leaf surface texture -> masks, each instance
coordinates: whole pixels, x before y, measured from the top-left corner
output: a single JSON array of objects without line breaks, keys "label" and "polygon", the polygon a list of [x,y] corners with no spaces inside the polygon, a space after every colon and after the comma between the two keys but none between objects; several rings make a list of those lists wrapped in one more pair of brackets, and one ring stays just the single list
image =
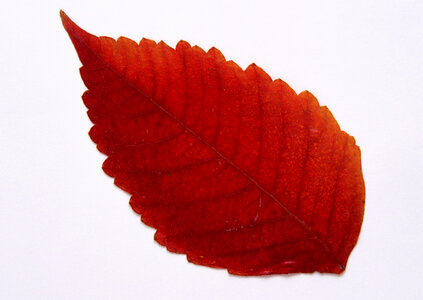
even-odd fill
[{"label": "leaf surface texture", "polygon": [[344,271],[350,254],[357,241],[363,219],[365,192],[361,166],[360,150],[351,136],[341,130],[329,110],[320,106],[316,98],[307,91],[298,94],[280,79],[274,81],[260,68],[254,64],[243,70],[232,61],[227,61],[219,50],[212,48],[206,52],[181,40],[174,49],[164,43],[143,39],[139,44],[127,38],[96,37],[81,29],[62,12],[62,20],[83,65],[79,71],[88,90],[83,95],[83,100],[88,109],[88,116],[94,124],[89,133],[99,150],[108,156],[103,165],[104,172],[115,178],[115,184],[130,194],[130,204],[146,225],[156,228],[155,240],[170,251],[185,254],[190,262],[211,267],[226,268],[230,273],[240,275],[259,275],[304,272],[319,272],[340,273]]}]

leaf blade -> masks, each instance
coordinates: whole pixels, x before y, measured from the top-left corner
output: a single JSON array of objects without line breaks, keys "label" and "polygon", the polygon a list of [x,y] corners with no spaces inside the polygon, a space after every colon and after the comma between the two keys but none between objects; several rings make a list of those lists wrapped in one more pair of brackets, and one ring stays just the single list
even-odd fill
[{"label": "leaf blade", "polygon": [[[315,98],[307,91],[298,95],[285,83],[280,80],[273,81],[265,72],[253,64],[244,71],[232,62],[228,62],[215,47],[206,52],[181,41],[174,50],[162,42],[158,43],[144,39],[138,44],[126,38],[112,39],[103,37],[98,38],[82,30],[65,15],[61,14],[64,26],[72,40],[82,63],[81,75],[88,89],[83,98],[94,126],[89,133],[99,150],[109,156],[103,166],[104,171],[115,179],[116,185],[133,195],[129,203],[146,224],[157,228],[155,239],[171,251],[185,253],[190,261],[209,266],[227,268],[232,274],[247,275],[313,271],[341,273],[345,268],[348,257],[357,240],[361,225],[364,207],[364,182],[362,178],[359,150],[353,139],[343,132],[326,108],[321,108]],[[238,256],[225,259],[226,248],[239,252]],[[339,196],[347,205],[337,205]],[[339,185],[345,188],[339,193]]]}]

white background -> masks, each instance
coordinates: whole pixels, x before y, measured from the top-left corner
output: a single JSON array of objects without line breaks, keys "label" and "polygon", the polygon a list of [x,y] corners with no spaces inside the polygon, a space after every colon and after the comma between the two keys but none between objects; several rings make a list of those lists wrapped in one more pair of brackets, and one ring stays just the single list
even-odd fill
[{"label": "white background", "polygon": [[[0,299],[408,299],[422,299],[423,262],[422,174],[423,44],[423,0],[299,1],[167,1],[151,0],[123,1],[15,1],[2,2],[0,17]],[[78,73],[80,63],[68,37],[62,27],[59,16],[60,7],[82,27],[97,35],[126,36],[138,41],[143,37],[165,41],[173,47],[180,38],[205,48],[215,46],[242,67],[254,61],[274,78],[282,78],[298,92],[307,89],[332,111],[342,128],[355,137],[362,150],[362,159],[367,191],[365,219],[359,241],[351,256],[345,273],[341,276],[315,274],[243,278],[229,275],[224,271],[189,264],[184,256],[170,253],[153,241],[154,230],[143,225],[128,205],[129,196],[114,186],[111,179],[102,172],[101,165],[105,157],[98,152],[86,133],[91,126],[80,97],[85,89]]]}]

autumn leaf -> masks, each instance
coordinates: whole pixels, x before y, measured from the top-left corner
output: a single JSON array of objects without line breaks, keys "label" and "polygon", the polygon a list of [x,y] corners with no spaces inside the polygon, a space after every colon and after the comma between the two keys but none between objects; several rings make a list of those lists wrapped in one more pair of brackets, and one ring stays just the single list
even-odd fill
[{"label": "autumn leaf", "polygon": [[190,262],[211,267],[226,268],[230,273],[240,275],[258,275],[303,272],[319,272],[340,273],[344,271],[350,254],[358,239],[363,218],[365,191],[361,167],[360,151],[353,137],[342,131],[328,109],[320,106],[315,97],[307,91],[297,94],[282,80],[273,80],[260,68],[252,63],[245,71],[232,61],[227,61],[218,49],[212,47],[207,53],[197,46],[191,47],[186,41],[180,41],[174,49],[164,43],[143,39],[139,44],[126,38],[95,37],[80,28],[61,11],[62,22],[74,45],[83,65],[79,71],[88,90],[82,96],[90,119],[94,124],[89,133],[99,150],[108,156],[103,165],[104,171],[114,178],[117,186],[131,194],[130,204],[146,225],[156,228],[155,240],[170,251],[185,254]]}]

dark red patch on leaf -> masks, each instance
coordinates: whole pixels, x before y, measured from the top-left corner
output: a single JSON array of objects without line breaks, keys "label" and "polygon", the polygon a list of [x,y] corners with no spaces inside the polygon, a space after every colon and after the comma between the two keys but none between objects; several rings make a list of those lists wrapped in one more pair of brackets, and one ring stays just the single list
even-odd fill
[{"label": "dark red patch on leaf", "polygon": [[215,47],[206,52],[181,40],[174,49],[161,42],[144,39],[138,44],[122,36],[116,41],[107,37],[96,37],[82,30],[62,12],[62,21],[77,51],[83,66],[80,70],[82,78],[88,89],[83,96],[89,117],[94,124],[89,134],[101,152],[108,156],[103,165],[104,172],[115,178],[115,184],[132,195],[130,203],[134,211],[140,214],[144,223],[157,229],[154,239],[170,251],[187,254],[188,260],[194,263],[219,268],[227,268],[230,273],[240,275],[257,275],[314,271],[336,273],[343,273],[349,255],[357,241],[363,219],[365,192],[361,166],[360,150],[355,144],[354,138],[342,131],[328,109],[320,106],[312,94],[306,91],[297,95],[282,79],[273,81],[262,69],[253,64],[244,71],[232,61],[227,61]]}]

